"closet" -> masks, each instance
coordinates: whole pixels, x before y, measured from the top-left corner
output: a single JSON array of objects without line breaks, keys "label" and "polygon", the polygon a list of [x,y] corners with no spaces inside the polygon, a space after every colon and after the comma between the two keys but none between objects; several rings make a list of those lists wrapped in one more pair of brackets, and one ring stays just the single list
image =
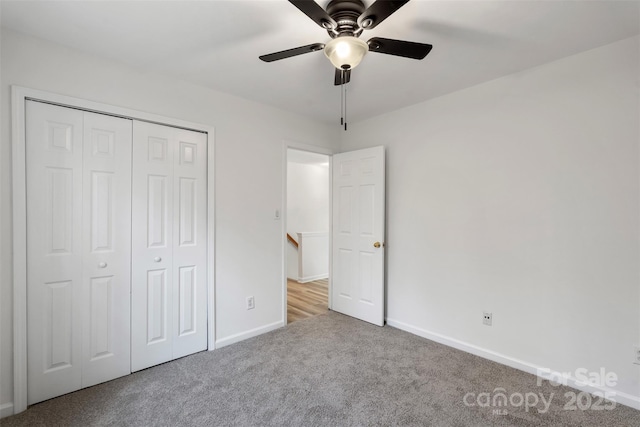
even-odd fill
[{"label": "closet", "polygon": [[28,404],[34,403],[125,375],[138,370],[207,348],[206,263],[207,251],[206,134],[202,133],[27,100],[26,108],[27,291]]}]

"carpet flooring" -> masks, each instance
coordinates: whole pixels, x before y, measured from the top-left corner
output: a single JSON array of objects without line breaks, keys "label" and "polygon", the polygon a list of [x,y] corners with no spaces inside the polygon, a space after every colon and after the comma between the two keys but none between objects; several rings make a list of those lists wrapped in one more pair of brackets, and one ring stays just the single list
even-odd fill
[{"label": "carpet flooring", "polygon": [[[618,404],[615,408],[565,410],[565,394],[576,391],[563,386],[555,387],[546,382],[538,386],[536,377],[389,327],[380,328],[333,312],[292,323],[286,327],[212,352],[203,352],[86,389],[33,405],[23,413],[0,420],[2,427],[51,425],[60,426],[179,426],[471,426],[640,426],[640,412]],[[503,388],[508,400],[506,406],[485,406],[487,393],[492,399],[499,391]],[[547,411],[543,402],[527,407],[518,396],[533,402],[533,393],[551,402]]]}]

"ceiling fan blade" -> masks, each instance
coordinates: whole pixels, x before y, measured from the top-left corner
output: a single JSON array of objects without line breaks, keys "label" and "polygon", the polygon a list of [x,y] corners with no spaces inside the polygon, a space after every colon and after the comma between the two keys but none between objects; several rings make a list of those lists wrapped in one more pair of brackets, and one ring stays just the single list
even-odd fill
[{"label": "ceiling fan blade", "polygon": [[[337,85],[345,84],[349,83],[350,79],[351,69],[345,70],[341,70],[336,68],[335,71],[334,81],[334,85],[339,86]],[[342,81],[343,77],[344,75],[344,81]]]},{"label": "ceiling fan blade", "polygon": [[288,1],[320,26],[328,30],[337,27],[337,23],[335,21],[320,5],[313,0],[290,0]]},{"label": "ceiling fan blade", "polygon": [[271,62],[295,56],[307,53],[318,51],[324,49],[324,44],[318,43],[308,45],[294,48],[278,52],[260,56],[259,59],[265,62]]},{"label": "ceiling fan blade", "polygon": [[410,0],[377,0],[358,17],[358,24],[365,29],[372,29],[392,14],[409,1]]},{"label": "ceiling fan blade", "polygon": [[374,37],[367,42],[369,46],[369,51],[409,58],[421,60],[431,51],[433,45],[399,40]]}]

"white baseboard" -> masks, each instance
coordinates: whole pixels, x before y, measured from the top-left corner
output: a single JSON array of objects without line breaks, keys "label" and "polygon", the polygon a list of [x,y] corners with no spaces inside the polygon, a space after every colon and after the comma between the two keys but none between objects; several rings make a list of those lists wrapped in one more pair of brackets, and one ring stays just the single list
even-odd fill
[{"label": "white baseboard", "polygon": [[215,344],[215,348],[218,349],[228,345],[248,339],[271,331],[285,326],[285,322],[281,320],[281,321],[276,322],[266,325],[247,331],[243,332],[224,338],[217,340]]},{"label": "white baseboard", "polygon": [[[534,364],[510,357],[496,352],[437,333],[431,332],[415,326],[396,320],[387,318],[386,321],[388,325],[436,342],[449,346],[483,358],[544,378],[544,377],[538,374],[548,369],[547,367],[541,367]],[[567,380],[567,385],[576,389],[590,393],[598,392],[603,393],[614,393],[616,402],[635,409],[640,410],[640,396],[636,396],[605,387],[601,387],[582,383],[577,379],[570,376]]]},{"label": "white baseboard", "polygon": [[328,278],[328,274],[326,272],[325,274],[321,274],[319,275],[302,277],[298,279],[297,278],[298,283],[305,283],[313,281],[322,279],[326,279]]},{"label": "white baseboard", "polygon": [[0,404],[0,418],[4,418],[10,416],[14,414],[14,407],[13,402],[9,402],[9,403]]}]

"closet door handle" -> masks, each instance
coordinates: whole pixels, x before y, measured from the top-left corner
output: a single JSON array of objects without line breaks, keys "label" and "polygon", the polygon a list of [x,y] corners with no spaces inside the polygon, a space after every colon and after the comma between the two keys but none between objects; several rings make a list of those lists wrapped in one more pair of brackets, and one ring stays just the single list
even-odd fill
[{"label": "closet door handle", "polygon": [[107,267],[107,263],[105,262],[100,262],[98,265],[99,268],[105,268]]},{"label": "closet door handle", "polygon": [[155,262],[157,263],[162,261],[162,258],[160,257],[155,257],[154,259],[154,263]]}]

